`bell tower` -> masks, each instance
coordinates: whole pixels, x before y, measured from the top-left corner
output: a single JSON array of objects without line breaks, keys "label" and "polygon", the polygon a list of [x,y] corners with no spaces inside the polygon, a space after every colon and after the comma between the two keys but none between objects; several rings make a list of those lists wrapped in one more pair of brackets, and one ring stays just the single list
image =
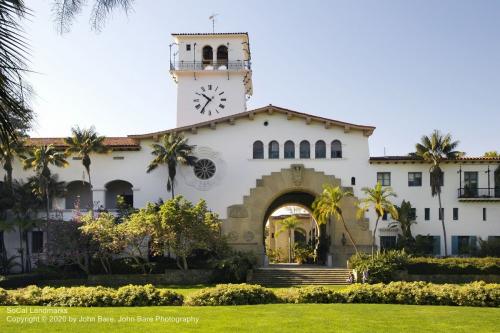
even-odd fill
[{"label": "bell tower", "polygon": [[173,33],[174,42],[170,46],[170,72],[177,85],[177,128],[217,119],[246,111],[246,101],[252,94],[252,75],[250,62],[251,58],[249,41],[247,33]]}]

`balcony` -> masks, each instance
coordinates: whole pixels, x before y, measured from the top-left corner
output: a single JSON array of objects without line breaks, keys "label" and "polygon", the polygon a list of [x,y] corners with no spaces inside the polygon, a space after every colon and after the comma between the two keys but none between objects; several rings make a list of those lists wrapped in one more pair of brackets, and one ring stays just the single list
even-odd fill
[{"label": "balcony", "polygon": [[219,61],[211,61],[206,60],[202,61],[178,61],[170,63],[170,71],[251,71],[251,62],[246,60],[244,61],[239,60],[235,61],[229,61],[225,60]]},{"label": "balcony", "polygon": [[458,188],[458,197],[459,201],[500,201],[500,188],[470,188],[464,187],[466,188]]}]

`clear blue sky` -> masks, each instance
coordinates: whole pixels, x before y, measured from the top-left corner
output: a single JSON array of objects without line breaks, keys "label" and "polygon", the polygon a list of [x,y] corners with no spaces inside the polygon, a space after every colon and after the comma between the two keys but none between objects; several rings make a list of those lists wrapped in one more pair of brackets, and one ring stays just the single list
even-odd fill
[{"label": "clear blue sky", "polygon": [[33,104],[38,116],[32,136],[67,136],[73,125],[87,126],[95,125],[99,133],[110,136],[119,136],[160,130],[175,127],[176,87],[168,72],[170,32],[210,32],[211,26],[208,16],[213,12],[221,14],[215,28],[219,32],[247,31],[250,37],[253,65],[254,94],[249,103],[249,108],[272,104],[304,112],[349,122],[377,126],[376,130],[370,141],[372,155],[391,154],[407,154],[422,135],[429,133],[435,128],[448,132],[461,141],[460,148],[470,155],[477,155],[489,150],[500,150],[500,1],[379,1],[279,1],[275,0],[253,1],[136,0],[133,11],[127,16],[119,10],[110,15],[101,34],[90,30],[88,10],[80,16],[70,32],[63,36],[57,35],[51,11],[53,0],[27,0],[27,5],[33,9],[34,15],[26,26],[32,45],[32,69],[38,72],[29,78],[36,92]]}]

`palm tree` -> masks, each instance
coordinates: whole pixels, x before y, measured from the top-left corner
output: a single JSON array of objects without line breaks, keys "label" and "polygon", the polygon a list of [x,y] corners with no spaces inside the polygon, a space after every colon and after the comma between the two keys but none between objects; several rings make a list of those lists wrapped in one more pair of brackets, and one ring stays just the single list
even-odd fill
[{"label": "palm tree", "polygon": [[281,227],[276,234],[277,236],[283,232],[287,231],[288,235],[288,245],[289,243],[288,258],[289,262],[292,262],[293,255],[294,241],[294,237],[292,237],[292,236],[294,232],[299,226],[303,224],[303,222],[293,215],[292,215],[278,222],[281,226]]},{"label": "palm tree", "polygon": [[22,28],[19,22],[30,14],[22,0],[0,0],[0,142],[7,143],[17,139],[17,128],[24,127],[32,122],[33,113],[26,103],[26,98],[30,89],[24,80],[23,76],[27,69],[26,65],[28,53],[28,45]]},{"label": "palm tree", "polygon": [[[82,159],[82,163],[88,176],[89,187],[92,195],[92,185],[90,169],[91,163],[90,153],[104,154],[108,152],[107,148],[104,144],[105,137],[97,134],[93,126],[88,129],[80,129],[79,126],[72,128],[72,136],[68,137],[64,140],[68,147],[66,150],[66,155],[76,154]],[[93,205],[91,205],[91,212],[93,215]]]},{"label": "palm tree", "polygon": [[391,222],[387,227],[392,228],[400,227],[402,235],[402,244],[404,249],[410,250],[414,243],[414,237],[412,236],[411,227],[412,225],[417,223],[416,220],[416,216],[412,206],[410,202],[403,200],[400,206],[395,206],[398,213],[397,221]]},{"label": "palm tree", "polygon": [[12,180],[13,166],[12,164],[16,156],[22,157],[25,150],[24,146],[24,142],[21,140],[19,134],[16,140],[11,136],[9,141],[4,141],[0,142],[0,160],[3,164],[3,168],[6,173],[6,181],[7,189],[12,193]]},{"label": "palm tree", "polygon": [[[59,33],[64,33],[69,31],[72,22],[87,4],[89,0],[60,0],[54,2],[55,19],[57,24]],[[95,0],[95,2],[92,9],[90,21],[93,29],[99,31],[100,31],[104,24],[106,16],[116,7],[121,7],[126,13],[131,9],[131,5],[134,0]]]},{"label": "palm tree", "polygon": [[444,219],[444,215],[442,211],[441,190],[443,173],[440,166],[443,160],[448,159],[455,159],[464,155],[465,153],[455,150],[460,142],[458,141],[453,141],[450,134],[442,135],[439,130],[434,130],[430,136],[422,135],[421,142],[416,144],[416,152],[411,155],[421,158],[425,161],[431,164],[430,170],[431,188],[431,192],[433,197],[437,195],[441,222],[443,231],[445,256],[448,255],[446,229]]},{"label": "palm tree", "polygon": [[323,187],[323,191],[315,200],[312,205],[314,217],[319,224],[324,224],[332,216],[341,221],[348,235],[348,237],[354,248],[356,253],[358,253],[358,249],[352,236],[344,220],[341,204],[342,199],[354,196],[350,191],[345,191],[338,186],[334,186],[326,183]]},{"label": "palm tree", "polygon": [[177,133],[170,133],[162,137],[161,144],[152,144],[153,149],[151,153],[155,158],[150,163],[147,169],[148,173],[154,170],[161,165],[166,165],[168,169],[168,174],[167,189],[172,195],[172,200],[174,197],[174,183],[178,164],[190,166],[194,166],[197,160],[195,156],[191,155],[195,147],[194,145],[190,145],[187,143],[188,139]]},{"label": "palm tree", "polygon": [[372,257],[374,254],[375,240],[377,228],[381,217],[388,213],[392,216],[393,220],[398,218],[398,212],[393,204],[390,200],[390,197],[395,197],[397,196],[390,187],[383,187],[378,181],[374,188],[362,188],[362,192],[364,192],[366,196],[365,198],[361,199],[359,206],[358,214],[358,218],[361,218],[364,214],[365,211],[371,207],[373,207],[377,217],[372,237],[372,243],[371,247],[372,253]]},{"label": "palm tree", "polygon": [[499,152],[495,150],[496,151],[489,151],[485,152],[483,156],[486,157],[492,158],[496,158],[500,157],[500,153]]},{"label": "palm tree", "polygon": [[49,167],[51,165],[58,167],[64,167],[68,164],[65,153],[57,150],[53,145],[44,145],[35,147],[28,151],[28,156],[24,159],[23,164],[25,170],[32,169],[35,171],[38,182],[37,190],[45,197],[46,203],[46,215],[47,223],[49,222],[50,204],[50,191],[51,171]]}]

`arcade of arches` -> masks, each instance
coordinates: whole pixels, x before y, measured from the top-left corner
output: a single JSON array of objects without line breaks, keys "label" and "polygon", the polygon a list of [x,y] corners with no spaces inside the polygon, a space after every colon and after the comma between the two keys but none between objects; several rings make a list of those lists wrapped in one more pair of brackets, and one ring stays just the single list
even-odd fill
[{"label": "arcade of arches", "polygon": [[[281,207],[294,205],[306,208],[310,211],[315,197],[321,193],[323,184],[331,184],[335,186],[341,186],[341,181],[333,176],[307,168],[300,164],[293,164],[288,168],[264,176],[256,181],[256,187],[252,188],[249,194],[243,197],[243,204],[238,204],[228,207],[227,217],[223,224],[224,233],[228,234],[230,243],[234,248],[244,251],[252,251],[258,255],[259,264],[263,265],[266,261],[265,250],[265,226],[272,213]],[[346,261],[354,252],[354,248],[345,239],[342,223],[332,218],[325,226],[325,231],[330,240],[328,251],[332,256],[333,265],[345,267]],[[344,217],[360,251],[368,251],[371,243],[371,234],[368,227],[368,219],[358,220],[356,216],[356,206],[357,198],[344,198],[342,205]]]}]

